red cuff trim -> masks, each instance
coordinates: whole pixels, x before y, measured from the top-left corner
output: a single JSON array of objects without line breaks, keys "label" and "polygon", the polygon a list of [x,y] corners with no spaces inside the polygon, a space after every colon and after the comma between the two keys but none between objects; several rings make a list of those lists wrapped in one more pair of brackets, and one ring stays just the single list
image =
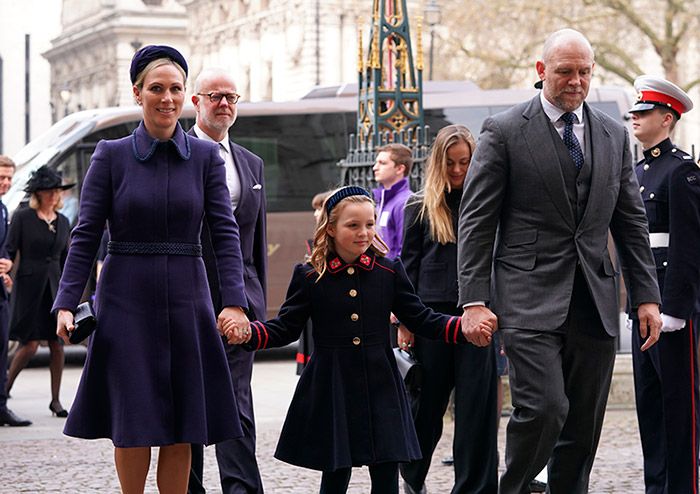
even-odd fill
[{"label": "red cuff trim", "polygon": [[460,328],[460,318],[456,317],[453,318],[453,319],[455,323],[453,342],[455,344],[457,344],[458,337],[458,333]]},{"label": "red cuff trim", "polygon": [[259,323],[263,330],[265,334],[264,337],[264,342],[262,347],[263,349],[267,348],[267,347],[269,340],[269,333],[268,331],[262,322]]},{"label": "red cuff trim", "polygon": [[258,351],[261,347],[261,341],[262,343],[260,328],[257,321],[255,321],[251,323],[254,327],[255,328],[258,342],[255,350]]}]

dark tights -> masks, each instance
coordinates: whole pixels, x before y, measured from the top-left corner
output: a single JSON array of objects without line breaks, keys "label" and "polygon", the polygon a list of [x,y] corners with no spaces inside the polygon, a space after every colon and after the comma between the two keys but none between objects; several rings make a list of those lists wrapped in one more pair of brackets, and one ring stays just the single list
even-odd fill
[{"label": "dark tights", "polygon": [[[368,466],[371,480],[371,494],[398,494],[398,463],[394,462],[388,462]],[[343,494],[347,492],[352,470],[351,468],[343,468],[330,472],[323,472],[321,481],[320,494]]]}]

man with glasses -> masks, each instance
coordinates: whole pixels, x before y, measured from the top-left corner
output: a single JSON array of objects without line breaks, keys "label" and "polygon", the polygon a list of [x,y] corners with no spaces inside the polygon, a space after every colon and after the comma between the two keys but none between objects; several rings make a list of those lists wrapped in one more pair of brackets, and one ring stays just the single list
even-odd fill
[{"label": "man with glasses", "polygon": [[[266,319],[266,208],[262,159],[229,139],[229,130],[236,120],[239,96],[233,79],[222,69],[205,69],[196,80],[192,100],[196,110],[196,123],[189,133],[199,138],[218,143],[220,153],[225,163],[227,184],[230,192],[234,215],[239,227],[241,248],[245,269],[245,288],[249,311],[247,315],[249,319]],[[223,494],[241,493],[264,493],[255,453],[256,438],[251,387],[251,381],[254,352],[247,352],[239,346],[225,344],[230,371],[239,406],[240,419],[244,434],[242,438],[216,444],[216,453]],[[221,309],[221,298],[215,260],[207,225],[205,220],[202,233],[203,253],[214,307],[217,312]],[[189,494],[205,492],[202,481],[203,465],[203,449],[201,445],[192,445],[192,466],[189,487]]]}]

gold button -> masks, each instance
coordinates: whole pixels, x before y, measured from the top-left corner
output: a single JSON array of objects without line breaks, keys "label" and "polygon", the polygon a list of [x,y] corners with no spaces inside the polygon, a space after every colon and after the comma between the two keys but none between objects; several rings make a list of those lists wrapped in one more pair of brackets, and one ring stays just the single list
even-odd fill
[{"label": "gold button", "polygon": [[647,164],[646,163],[643,167],[643,168],[645,171],[649,169],[651,167]]},{"label": "gold button", "polygon": [[358,337],[354,337],[352,341],[355,346],[360,345],[361,341],[362,340]]},{"label": "gold button", "polygon": [[353,267],[348,267],[347,272],[350,275],[354,274],[355,270]]},{"label": "gold button", "polygon": [[643,192],[645,189],[645,187],[643,186],[640,187],[640,192]]},{"label": "gold button", "polygon": [[354,297],[353,298],[357,296],[357,290],[353,289],[352,288],[349,292],[350,297]]},{"label": "gold button", "polygon": [[357,313],[353,313],[352,315],[351,313],[351,320],[354,321],[358,321],[359,319],[359,315]]}]

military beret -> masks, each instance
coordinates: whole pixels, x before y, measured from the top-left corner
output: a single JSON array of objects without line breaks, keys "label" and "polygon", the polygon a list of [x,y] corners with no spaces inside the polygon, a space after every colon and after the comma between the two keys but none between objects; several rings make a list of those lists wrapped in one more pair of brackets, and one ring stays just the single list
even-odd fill
[{"label": "military beret", "polygon": [[355,186],[347,186],[339,189],[335,192],[326,200],[325,204],[326,212],[330,213],[335,206],[342,200],[346,198],[351,196],[362,195],[369,197],[371,199],[370,193],[365,189],[361,187]]},{"label": "military beret", "polygon": [[131,62],[130,71],[130,78],[133,85],[141,72],[149,63],[155,60],[163,58],[170,59],[182,68],[187,76],[188,72],[187,62],[180,52],[174,48],[164,45],[147,45],[138,50],[134,55]]},{"label": "military beret", "polygon": [[681,114],[688,112],[693,108],[693,103],[686,93],[680,88],[674,84],[662,78],[648,75],[643,75],[636,78],[634,82],[634,86],[637,93],[637,102],[629,111],[629,113],[650,110],[654,108],[663,108],[670,109],[680,118]]}]

